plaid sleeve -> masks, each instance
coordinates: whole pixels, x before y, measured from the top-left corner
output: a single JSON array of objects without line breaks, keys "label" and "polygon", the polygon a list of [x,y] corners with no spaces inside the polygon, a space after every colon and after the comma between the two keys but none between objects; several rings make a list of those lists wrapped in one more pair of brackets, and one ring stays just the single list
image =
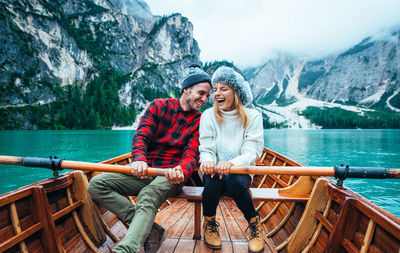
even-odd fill
[{"label": "plaid sleeve", "polygon": [[198,149],[199,145],[199,132],[198,130],[200,117],[198,117],[195,121],[194,125],[194,129],[192,137],[189,139],[188,143],[183,152],[183,155],[179,165],[180,165],[185,176],[185,181],[189,179],[191,176],[198,162],[199,158],[199,153]]},{"label": "plaid sleeve", "polygon": [[154,100],[147,108],[143,116],[142,117],[132,142],[132,157],[134,161],[143,161],[147,162],[146,154],[149,142],[150,143],[158,124],[157,107]]}]

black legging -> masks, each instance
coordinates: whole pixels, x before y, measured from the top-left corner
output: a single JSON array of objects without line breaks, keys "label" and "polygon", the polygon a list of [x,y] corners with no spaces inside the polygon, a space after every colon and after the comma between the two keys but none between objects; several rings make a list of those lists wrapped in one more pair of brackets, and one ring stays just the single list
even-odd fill
[{"label": "black legging", "polygon": [[218,205],[221,196],[225,191],[234,199],[238,207],[244,215],[247,221],[250,221],[251,218],[257,216],[258,214],[254,207],[254,205],[249,192],[248,189],[251,183],[251,178],[249,175],[233,174],[224,175],[220,181],[218,173],[212,179],[210,175],[203,175],[204,188],[202,200],[203,208],[203,212],[204,216],[212,216],[216,215],[216,209]]}]

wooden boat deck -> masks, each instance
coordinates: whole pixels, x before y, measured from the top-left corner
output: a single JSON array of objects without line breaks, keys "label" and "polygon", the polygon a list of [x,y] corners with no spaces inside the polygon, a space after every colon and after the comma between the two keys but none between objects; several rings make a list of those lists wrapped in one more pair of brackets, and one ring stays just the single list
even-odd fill
[{"label": "wooden boat deck", "polygon": [[[174,203],[173,208],[168,207],[160,212],[154,221],[163,226],[168,231],[167,236],[161,247],[160,252],[214,252],[213,250],[206,247],[204,240],[192,240],[194,229],[194,203],[190,203],[183,199],[179,199]],[[214,250],[217,252],[248,252],[248,239],[246,231],[248,224],[240,211],[237,207],[233,200],[221,200],[217,210],[217,220],[220,225],[220,234],[223,245],[221,250]],[[266,239],[265,248],[264,252],[276,252],[270,244],[268,239]]]}]

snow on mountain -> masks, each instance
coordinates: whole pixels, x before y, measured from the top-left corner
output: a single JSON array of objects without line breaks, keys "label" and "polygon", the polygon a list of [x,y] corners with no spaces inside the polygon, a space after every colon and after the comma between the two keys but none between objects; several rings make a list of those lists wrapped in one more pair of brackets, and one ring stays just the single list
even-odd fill
[{"label": "snow on mountain", "polygon": [[400,112],[400,32],[395,32],[388,36],[376,38],[368,38],[344,52],[320,59],[304,60],[282,54],[275,59],[271,59],[259,67],[243,71],[250,83],[255,95],[255,101],[263,110],[266,115],[270,117],[270,122],[283,123],[292,128],[319,128],[299,114],[309,106],[329,108],[340,108],[361,113],[375,109]]}]

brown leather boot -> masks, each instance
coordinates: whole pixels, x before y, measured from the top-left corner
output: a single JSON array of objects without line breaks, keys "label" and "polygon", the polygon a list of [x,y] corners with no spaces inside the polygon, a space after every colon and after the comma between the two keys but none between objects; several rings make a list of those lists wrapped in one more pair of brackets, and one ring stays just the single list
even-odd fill
[{"label": "brown leather boot", "polygon": [[264,247],[264,240],[262,234],[263,233],[262,229],[262,225],[260,221],[260,216],[256,216],[250,219],[248,230],[249,229],[250,229],[250,233],[248,247],[250,253],[258,253],[263,251]]},{"label": "brown leather boot", "polygon": [[154,222],[151,230],[144,244],[144,252],[147,253],[154,253],[158,251],[167,234],[167,231],[161,226]]},{"label": "brown leather boot", "polygon": [[210,217],[204,216],[204,225],[203,223],[204,231],[204,240],[207,247],[214,249],[220,249],[222,245],[222,243],[219,234],[219,223],[215,220],[215,216]]}]

